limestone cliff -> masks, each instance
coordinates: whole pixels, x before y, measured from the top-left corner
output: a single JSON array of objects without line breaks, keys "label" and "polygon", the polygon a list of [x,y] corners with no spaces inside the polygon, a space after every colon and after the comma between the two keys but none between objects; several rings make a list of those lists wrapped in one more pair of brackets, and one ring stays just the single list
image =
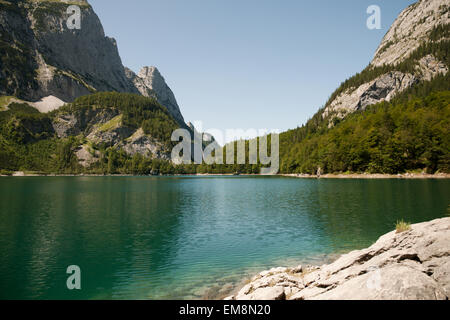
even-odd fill
[{"label": "limestone cliff", "polygon": [[[156,97],[159,103],[166,107],[174,118],[182,125],[184,121],[174,95],[159,72],[155,67],[144,68],[137,77],[122,65],[115,39],[106,37],[100,20],[86,0],[68,1],[33,0],[1,0],[0,5],[0,52],[2,57],[0,61],[0,95],[11,96],[30,102],[41,111],[50,111],[80,96],[95,92],[110,91],[136,93]],[[69,29],[66,22],[73,12],[67,10],[70,4],[76,4],[80,9],[81,24],[79,29]]]},{"label": "limestone cliff", "polygon": [[416,49],[420,46],[422,42],[428,42],[430,34],[436,26],[442,26],[450,22],[449,14],[450,6],[449,2],[445,0],[421,0],[409,6],[400,14],[384,37],[378,48],[370,65],[377,66],[381,66],[387,64],[395,65],[405,59]]},{"label": "limestone cliff", "polygon": [[[32,101],[37,101],[48,96],[54,96],[65,102],[69,102],[79,96],[98,91],[138,92],[129,82],[125,75],[115,40],[105,36],[101,23],[91,6],[86,1],[75,1],[81,10],[81,29],[69,29],[66,24],[69,17],[67,10],[69,3],[49,1],[19,1],[15,2],[1,2],[0,21],[2,36],[3,45],[18,46],[27,55],[23,57],[30,69],[24,71],[24,77],[30,73],[36,77],[28,77],[24,82],[10,81],[18,73],[14,61],[5,63],[2,68],[6,85],[0,87],[0,94],[15,95],[19,98]],[[7,53],[10,59],[16,59],[11,55]]]}]

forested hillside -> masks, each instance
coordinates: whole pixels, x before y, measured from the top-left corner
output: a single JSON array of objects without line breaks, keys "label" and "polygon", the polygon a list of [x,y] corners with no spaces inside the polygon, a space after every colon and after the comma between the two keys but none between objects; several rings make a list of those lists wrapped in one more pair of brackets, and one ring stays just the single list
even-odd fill
[{"label": "forested hillside", "polygon": [[295,130],[283,134],[281,140],[281,173],[306,173],[315,174],[320,167],[323,173],[346,172],[401,173],[407,171],[425,171],[429,173],[442,172],[450,172],[450,91],[433,91],[426,95],[406,94],[389,103],[385,102],[369,107],[365,111],[361,111],[351,114],[347,118],[330,129],[314,130],[308,131],[307,127],[299,133],[305,136],[297,141],[299,132]]},{"label": "forested hillside", "polygon": [[19,170],[28,172],[43,173],[90,173],[107,174],[122,173],[149,174],[152,170],[157,171],[170,172],[173,168],[169,162],[157,158],[168,158],[173,144],[170,140],[171,134],[179,126],[167,110],[154,99],[132,94],[111,92],[94,94],[78,98],[72,103],[50,113],[44,114],[25,104],[11,103],[0,114],[0,168],[4,174]]}]

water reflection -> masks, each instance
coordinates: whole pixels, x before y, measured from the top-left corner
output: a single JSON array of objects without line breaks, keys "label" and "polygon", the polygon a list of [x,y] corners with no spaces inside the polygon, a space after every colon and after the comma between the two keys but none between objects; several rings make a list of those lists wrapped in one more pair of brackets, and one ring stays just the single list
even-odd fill
[{"label": "water reflection", "polygon": [[[2,259],[0,266],[0,298],[89,299],[123,299],[197,298],[213,294],[207,289],[229,287],[245,275],[280,264],[292,265],[302,262],[318,263],[333,254],[367,246],[385,232],[392,230],[396,220],[403,218],[414,223],[445,216],[449,201],[449,180],[314,180],[271,177],[69,177],[33,177],[29,178],[0,178],[0,251]],[[65,286],[67,265],[78,264],[82,271],[82,291],[68,291]]]}]

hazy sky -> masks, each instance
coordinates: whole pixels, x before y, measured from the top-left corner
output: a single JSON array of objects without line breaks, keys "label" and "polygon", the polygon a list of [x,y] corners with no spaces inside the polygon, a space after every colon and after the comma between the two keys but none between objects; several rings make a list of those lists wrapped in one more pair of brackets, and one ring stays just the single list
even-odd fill
[{"label": "hazy sky", "polygon": [[[360,71],[370,62],[379,43],[391,24],[402,10],[415,1],[411,0],[314,0],[308,1],[289,0],[89,0],[103,24],[107,36],[115,37],[123,63],[137,73],[142,66],[156,65],[174,92],[186,121],[202,120],[205,129],[262,128],[287,130],[301,125],[319,109],[343,80]],[[366,27],[367,9],[371,5],[378,5],[381,9],[382,30],[370,30]]]}]

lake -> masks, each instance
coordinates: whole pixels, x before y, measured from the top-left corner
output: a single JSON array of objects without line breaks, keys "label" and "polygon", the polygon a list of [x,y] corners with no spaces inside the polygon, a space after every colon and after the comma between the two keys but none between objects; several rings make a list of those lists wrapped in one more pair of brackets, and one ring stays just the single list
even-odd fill
[{"label": "lake", "polygon": [[[223,297],[246,277],[270,267],[304,264],[320,264],[344,252],[369,246],[381,235],[394,229],[396,221],[402,219],[414,223],[447,216],[450,202],[450,180],[350,179],[302,179],[283,177],[215,177],[0,177],[0,299],[194,299]],[[81,290],[68,290],[66,285],[68,265],[78,265],[81,269]]]}]

